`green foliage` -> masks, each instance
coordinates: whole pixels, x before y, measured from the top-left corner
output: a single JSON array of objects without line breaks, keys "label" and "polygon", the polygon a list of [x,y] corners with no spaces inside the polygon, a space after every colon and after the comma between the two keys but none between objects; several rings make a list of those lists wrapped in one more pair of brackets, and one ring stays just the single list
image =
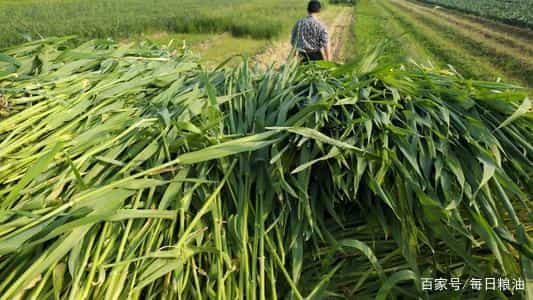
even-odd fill
[{"label": "green foliage", "polygon": [[354,4],[358,1],[356,0],[329,0],[329,3],[332,4],[339,4],[352,5],[356,5]]},{"label": "green foliage", "polygon": [[378,5],[377,1],[360,0],[354,8],[354,14],[358,20],[352,24],[352,33],[356,39],[353,43],[353,48],[350,52],[355,53],[355,60],[362,60],[366,58],[373,49],[385,39],[389,39],[382,54],[381,60],[390,62],[402,60],[405,55],[405,51],[399,38],[399,34],[393,31],[395,24],[391,24],[391,17],[385,13],[384,9]]},{"label": "green foliage", "polygon": [[457,9],[468,13],[472,13],[482,17],[498,20],[512,25],[516,25],[533,29],[533,1],[525,0],[422,0],[422,1],[443,6],[448,8]]},{"label": "green foliage", "polygon": [[[356,59],[364,58],[367,53],[366,49],[371,49],[384,37],[390,40],[385,50],[385,56],[382,60],[396,61],[403,60],[413,60],[420,64],[431,64],[443,69],[451,65],[463,76],[486,80],[494,80],[501,78],[505,81],[518,83],[528,87],[533,86],[533,67],[528,62],[528,37],[517,34],[511,34],[500,28],[485,28],[484,22],[477,22],[430,8],[424,5],[403,1],[374,0],[376,1],[361,0],[355,7],[356,21],[353,28],[355,39],[353,46]],[[454,21],[446,20],[446,15],[457,20],[462,20],[466,23],[477,28],[483,28],[481,33]],[[526,45],[523,51],[514,51],[521,45]],[[505,37],[501,41],[496,37]]]},{"label": "green foliage", "polygon": [[226,0],[222,1],[208,0],[157,0],[153,1],[135,0],[121,0],[109,1],[105,0],[87,1],[77,0],[48,1],[12,2],[0,3],[0,48],[19,43],[26,38],[35,38],[68,35],[72,34],[91,38],[126,37],[150,31],[163,31],[183,33],[215,33],[228,32],[237,37],[245,36],[260,39],[270,39],[275,37],[297,17],[305,12],[305,3],[296,0],[284,1],[280,0],[266,1]]},{"label": "green foliage", "polygon": [[[420,289],[420,277],[455,276],[466,280],[472,276],[525,277],[531,286],[529,271],[532,255],[530,213],[533,171],[533,115],[524,91],[512,85],[464,79],[450,70],[402,69],[365,60],[358,67],[327,64],[298,67],[293,61],[278,69],[261,70],[245,62],[237,66],[205,70],[185,53],[175,56],[149,44],[118,46],[107,41],[91,41],[75,47],[69,38],[55,38],[10,48],[0,58],[0,91],[5,102],[0,121],[0,299],[28,298],[43,299],[259,299],[316,298],[385,299],[391,295],[412,298],[428,296]],[[459,293],[443,292],[436,297],[470,299],[480,296],[467,289]],[[511,296],[487,291],[487,297],[507,298]]]}]

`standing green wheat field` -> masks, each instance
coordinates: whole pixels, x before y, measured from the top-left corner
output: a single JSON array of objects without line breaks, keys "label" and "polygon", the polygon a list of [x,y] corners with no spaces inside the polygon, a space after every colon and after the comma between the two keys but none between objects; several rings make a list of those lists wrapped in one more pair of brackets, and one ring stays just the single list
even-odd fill
[{"label": "standing green wheat field", "polygon": [[167,32],[193,34],[229,32],[232,36],[259,39],[271,39],[277,37],[303,10],[305,3],[298,0],[272,0],[268,1],[250,0],[117,0],[110,1],[106,0],[24,0],[20,1],[0,0],[0,48],[19,43],[29,39],[37,39],[41,37],[60,36],[74,34],[87,38],[124,38],[144,34]]}]

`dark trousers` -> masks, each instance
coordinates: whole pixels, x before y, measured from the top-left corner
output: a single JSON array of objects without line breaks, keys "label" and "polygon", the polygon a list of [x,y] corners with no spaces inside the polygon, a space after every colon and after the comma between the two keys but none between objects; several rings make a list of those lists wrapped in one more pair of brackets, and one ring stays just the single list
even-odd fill
[{"label": "dark trousers", "polygon": [[322,54],[323,53],[319,51],[317,52],[299,52],[299,56],[301,60],[302,63],[307,63],[311,61],[317,61],[324,60],[324,58]]}]

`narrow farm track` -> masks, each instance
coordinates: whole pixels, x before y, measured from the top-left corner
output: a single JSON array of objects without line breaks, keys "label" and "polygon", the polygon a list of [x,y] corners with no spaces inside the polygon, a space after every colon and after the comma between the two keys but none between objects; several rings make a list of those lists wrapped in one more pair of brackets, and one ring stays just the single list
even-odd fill
[{"label": "narrow farm track", "polygon": [[353,10],[351,7],[342,9],[338,16],[334,19],[333,23],[329,26],[329,30],[331,38],[332,51],[333,61],[341,61],[345,59],[343,51],[344,47],[344,42],[346,38],[353,16]]},{"label": "narrow farm track", "polygon": [[[443,61],[461,68],[469,75],[482,75],[489,76],[493,75],[502,76],[529,86],[533,86],[533,41],[531,32],[523,29],[505,30],[508,26],[488,26],[478,18],[478,19],[467,16],[462,17],[460,13],[452,13],[447,10],[432,8],[424,4],[403,0],[392,0],[379,2],[389,11],[409,30],[416,31],[415,34],[435,51],[440,52],[435,56],[443,56]],[[461,63],[468,60],[471,65]]]},{"label": "narrow farm track", "polygon": [[[332,50],[333,61],[342,61],[344,58],[343,48],[344,50],[344,41],[349,33],[349,29],[353,16],[353,7],[342,7],[334,9],[335,15],[329,15],[333,12],[328,12],[329,14],[324,16],[321,20],[326,24],[330,37]],[[286,61],[291,49],[290,40],[289,42],[288,38],[275,44],[259,54],[254,59],[262,65],[267,66],[274,64],[275,65],[279,65]]]}]

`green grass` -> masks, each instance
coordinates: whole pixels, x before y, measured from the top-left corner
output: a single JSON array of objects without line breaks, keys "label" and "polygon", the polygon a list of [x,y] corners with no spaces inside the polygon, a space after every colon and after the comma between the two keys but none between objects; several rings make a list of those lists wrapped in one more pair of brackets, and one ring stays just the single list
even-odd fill
[{"label": "green grass", "polygon": [[511,25],[516,25],[526,27],[533,29],[533,1],[527,0],[422,0],[422,1],[454,9],[473,14],[490,19],[495,19]]},{"label": "green grass", "polygon": [[149,40],[159,45],[168,46],[170,51],[180,51],[185,47],[200,57],[202,62],[212,66],[220,63],[231,56],[239,55],[252,56],[260,52],[271,45],[271,40],[255,39],[247,37],[235,37],[228,33],[213,34],[211,33],[184,33],[153,32],[139,35],[120,41],[124,43],[135,42],[141,42],[145,40]]},{"label": "green grass", "polygon": [[203,59],[215,63],[220,62],[230,56],[238,55],[252,56],[260,52],[268,46],[270,42],[263,40],[257,40],[246,38],[235,37],[227,35],[217,37],[210,42],[208,48],[201,51]]},{"label": "green grass", "polygon": [[[392,38],[387,30],[389,24],[387,16],[383,12],[376,4],[376,2],[372,0],[360,0],[354,7],[354,13],[356,21],[352,25],[352,31],[356,38],[351,51],[355,54],[357,59],[360,60],[364,58],[369,51],[370,51],[385,38]],[[398,41],[394,39],[390,41],[395,45],[389,45],[384,54],[394,56],[393,60],[399,59],[402,55],[402,47],[393,47],[399,45]]]},{"label": "green grass", "polygon": [[[379,1],[382,8],[390,14],[400,25],[406,31],[413,35],[416,40],[426,49],[436,57],[444,64],[449,64],[454,66],[463,76],[487,79],[492,78],[496,75],[492,72],[488,63],[481,58],[471,56],[462,48],[452,40],[446,39],[441,32],[423,23],[416,20],[407,12],[397,8],[384,1]],[[501,76],[504,74],[497,74]]]},{"label": "green grass", "polygon": [[292,23],[295,18],[305,12],[305,3],[297,0],[282,1],[276,0],[266,2],[258,0],[247,1],[243,0],[181,0],[177,1],[167,0],[144,1],[140,0],[120,0],[108,1],[104,0],[86,1],[78,0],[50,1],[0,2],[0,48],[22,42],[26,36],[34,38],[75,34],[86,38],[123,38],[149,31],[163,31],[171,33],[219,33],[228,32],[235,37],[249,37],[257,39],[271,39],[276,37]]},{"label": "green grass", "polygon": [[[227,33],[178,33],[155,31],[142,33],[123,40],[121,42],[126,42],[135,41],[140,42],[147,39],[159,44],[165,46],[170,44],[170,50],[180,50],[184,45],[192,51],[200,56],[202,62],[211,66],[216,65],[225,60],[231,56],[240,55],[252,57],[260,53],[270,47],[278,47],[280,42],[289,41],[292,23],[286,23],[281,33],[276,38],[270,39],[257,39],[249,37],[238,37],[226,32]],[[344,6],[339,5],[325,5],[320,16],[321,21],[327,24],[331,23]],[[300,17],[306,13],[303,7],[297,16]],[[344,45],[353,45],[353,40],[344,41]],[[345,50],[343,53],[351,54],[351,51]],[[298,17],[294,16],[293,21]],[[233,65],[236,61],[231,62]],[[346,38],[354,38],[348,36]]]},{"label": "green grass", "polygon": [[374,0],[359,0],[354,8],[354,13],[356,21],[352,25],[352,29],[353,41],[347,52],[354,53],[354,59],[358,61],[363,59],[378,45],[385,41],[387,42],[383,45],[383,55],[381,59],[384,63],[406,63],[410,58],[420,63],[428,63],[429,61],[436,66],[441,66],[440,61],[427,50],[414,35],[399,24],[395,17],[389,12],[383,9],[378,1]]},{"label": "green grass", "polygon": [[526,58],[519,56],[501,52],[508,49],[493,50],[502,45],[488,45],[492,41],[487,41],[484,36],[463,30],[459,27],[442,22],[438,17],[434,17],[430,14],[424,15],[400,5],[402,3],[380,1],[383,6],[401,25],[407,31],[411,33],[436,57],[442,62],[453,65],[458,71],[468,77],[489,79],[493,80],[499,77],[507,81],[517,82],[525,86],[533,87],[533,74],[531,64],[521,62]]},{"label": "green grass", "polygon": [[404,2],[392,2],[380,0],[360,0],[355,7],[356,21],[353,30],[356,39],[354,50],[356,59],[361,59],[365,57],[367,52],[384,40],[388,40],[383,49],[384,55],[382,62],[399,63],[405,64],[407,60],[411,59],[421,64],[434,66],[438,68],[446,68],[450,64],[464,77],[491,80],[501,79],[510,82],[514,82],[529,87],[533,84],[530,64],[520,62],[526,57],[511,55],[516,51],[511,47],[505,49],[506,45],[486,45],[486,43],[496,43],[491,40],[485,40],[481,34],[466,31],[451,23],[441,21],[438,16],[434,16],[430,13],[422,15],[411,9],[400,4]]}]

